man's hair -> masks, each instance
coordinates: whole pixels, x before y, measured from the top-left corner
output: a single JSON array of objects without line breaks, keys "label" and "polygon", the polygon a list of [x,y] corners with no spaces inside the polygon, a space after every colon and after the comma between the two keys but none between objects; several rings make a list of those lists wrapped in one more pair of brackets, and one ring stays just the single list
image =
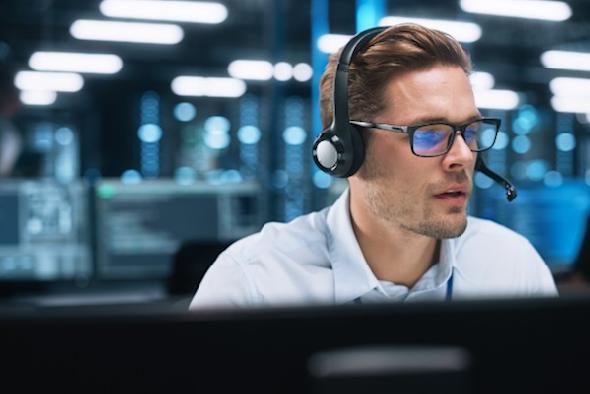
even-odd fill
[{"label": "man's hair", "polygon": [[[353,58],[349,68],[348,87],[348,95],[349,115],[351,119],[369,121],[385,107],[384,92],[387,82],[396,76],[408,71],[428,68],[437,65],[461,67],[468,75],[471,70],[471,62],[469,56],[457,41],[449,35],[445,33],[414,24],[401,24],[388,28],[369,41],[366,49],[362,48]],[[323,127],[327,128],[331,123],[333,115],[333,87],[334,75],[340,54],[340,52],[332,55],[320,82],[320,107]]]}]

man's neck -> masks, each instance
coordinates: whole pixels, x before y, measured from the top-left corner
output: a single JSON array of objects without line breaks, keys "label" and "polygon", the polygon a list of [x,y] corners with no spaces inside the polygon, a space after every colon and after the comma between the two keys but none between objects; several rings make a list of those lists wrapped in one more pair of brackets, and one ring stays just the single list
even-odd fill
[{"label": "man's neck", "polygon": [[400,227],[396,228],[386,224],[380,218],[370,217],[364,212],[357,211],[351,203],[350,209],[351,221],[354,232],[364,257],[377,279],[388,281],[411,288],[438,259],[440,251],[440,242],[436,239],[420,235]]}]

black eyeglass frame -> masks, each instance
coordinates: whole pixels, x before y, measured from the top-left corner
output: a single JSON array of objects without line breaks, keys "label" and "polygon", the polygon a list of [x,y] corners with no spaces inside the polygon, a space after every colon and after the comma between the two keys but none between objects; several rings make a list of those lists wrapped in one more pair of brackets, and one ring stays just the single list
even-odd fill
[{"label": "black eyeglass frame", "polygon": [[[391,132],[408,134],[410,138],[409,139],[410,147],[413,154],[420,157],[435,157],[447,154],[450,150],[454,142],[457,131],[460,131],[463,138],[465,130],[468,126],[476,122],[483,122],[495,124],[496,128],[494,139],[489,147],[480,149],[469,149],[473,152],[482,152],[490,149],[495,143],[501,124],[501,119],[497,118],[484,117],[482,118],[476,119],[462,125],[454,125],[442,122],[435,122],[406,126],[360,121],[351,120],[350,124],[358,126],[367,129],[377,129]],[[433,155],[425,155],[419,154],[414,151],[413,141],[414,133],[418,128],[433,125],[444,125],[450,127],[455,131],[450,135],[446,150],[444,152]]]}]

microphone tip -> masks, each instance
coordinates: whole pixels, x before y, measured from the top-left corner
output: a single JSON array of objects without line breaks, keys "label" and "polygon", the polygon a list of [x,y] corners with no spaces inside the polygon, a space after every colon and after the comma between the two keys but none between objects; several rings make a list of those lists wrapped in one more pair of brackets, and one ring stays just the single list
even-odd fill
[{"label": "microphone tip", "polygon": [[507,188],[507,197],[508,201],[512,201],[517,197],[517,193],[514,187],[509,187],[511,188]]}]

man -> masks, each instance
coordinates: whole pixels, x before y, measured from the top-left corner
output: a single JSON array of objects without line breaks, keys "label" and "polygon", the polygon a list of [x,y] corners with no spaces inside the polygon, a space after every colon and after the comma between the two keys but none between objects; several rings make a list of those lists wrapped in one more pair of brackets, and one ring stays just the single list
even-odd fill
[{"label": "man", "polygon": [[[349,120],[361,129],[365,144],[365,159],[359,170],[348,178],[349,188],[331,207],[298,218],[287,224],[269,223],[258,233],[237,242],[220,255],[205,276],[191,304],[191,309],[206,307],[297,304],[460,299],[474,297],[554,296],[557,292],[550,272],[536,251],[525,238],[498,224],[466,216],[467,203],[472,191],[472,180],[478,152],[490,148],[498,132],[499,120],[483,119],[476,107],[468,76],[471,67],[469,58],[457,42],[446,34],[416,25],[397,25],[376,35],[352,57],[347,77]],[[321,81],[321,107],[324,126],[331,125],[334,75],[338,56],[333,56]]]}]

